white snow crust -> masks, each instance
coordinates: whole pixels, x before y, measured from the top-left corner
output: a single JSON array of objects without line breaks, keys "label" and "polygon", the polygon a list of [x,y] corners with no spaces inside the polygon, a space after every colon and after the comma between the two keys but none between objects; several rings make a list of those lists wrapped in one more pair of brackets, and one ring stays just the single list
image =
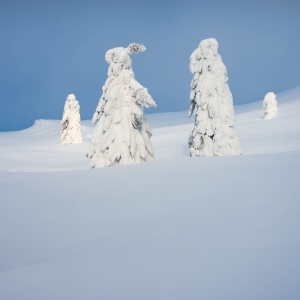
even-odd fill
[{"label": "white snow crust", "polygon": [[277,117],[278,113],[277,103],[276,99],[276,95],[272,92],[270,92],[265,95],[263,103],[264,114],[264,118],[265,120],[269,120],[273,118]]},{"label": "white snow crust", "polygon": [[300,87],[276,95],[281,114],[270,122],[265,122],[262,107],[263,100],[244,105],[235,106],[236,121],[235,127],[243,147],[243,156],[207,157],[190,158],[186,139],[194,125],[185,112],[155,114],[147,116],[154,130],[152,139],[156,162],[111,168],[89,169],[84,154],[88,144],[87,135],[94,131],[90,120],[82,121],[83,143],[62,148],[60,141],[60,120],[38,120],[33,127],[21,131],[0,133],[0,299],[11,300],[29,299],[34,300],[97,299],[125,300],[180,299],[235,300],[300,299],[300,237],[300,184]]},{"label": "white snow crust", "polygon": [[190,156],[196,156],[227,155],[238,155],[242,153],[237,135],[234,128],[234,113],[232,95],[227,83],[228,79],[226,68],[222,61],[221,57],[218,53],[218,42],[213,38],[209,38],[201,41],[198,47],[192,54],[190,58],[190,71],[194,75],[191,83],[190,102],[191,100],[189,116],[195,111],[195,126],[189,137]]},{"label": "white snow crust", "polygon": [[63,117],[61,121],[61,143],[64,145],[80,143],[82,143],[81,125],[80,116],[80,108],[79,103],[74,94],[69,94],[67,97],[64,108]]},{"label": "white snow crust", "polygon": [[96,126],[90,137],[90,141],[87,155],[90,160],[91,167],[103,167],[136,163],[154,161],[154,152],[150,139],[152,132],[143,111],[143,106],[148,107],[153,107],[157,105],[149,94],[147,89],[136,81],[134,75],[132,68],[131,54],[146,50],[145,46],[138,44],[131,44],[126,48],[120,47],[108,50],[105,56],[106,61],[110,64],[108,71],[108,77],[103,88],[103,92],[93,117],[93,122]]}]

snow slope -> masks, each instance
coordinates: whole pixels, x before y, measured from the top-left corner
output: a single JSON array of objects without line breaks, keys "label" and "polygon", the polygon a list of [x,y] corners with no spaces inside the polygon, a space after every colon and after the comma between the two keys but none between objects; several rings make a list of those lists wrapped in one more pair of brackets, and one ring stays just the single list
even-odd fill
[{"label": "snow slope", "polygon": [[[85,155],[88,144],[87,135],[91,133],[93,126],[90,120],[82,121],[83,144],[61,146],[59,139],[60,129],[60,120],[37,120],[32,127],[21,131],[0,133],[0,170],[17,172],[39,171],[37,172],[89,169],[89,163]],[[241,143],[244,155],[269,153],[296,150],[300,148],[300,139],[295,137],[299,135],[300,127],[300,86],[291,90],[277,95],[279,110],[279,116],[274,120],[267,121],[263,120],[262,100],[245,105],[235,106],[236,120],[236,130]],[[190,157],[187,143],[189,134],[193,128],[194,117],[188,118],[188,111],[154,114],[146,116],[153,130],[153,136],[151,140],[154,148],[156,161],[186,157]]]},{"label": "snow slope", "polygon": [[99,169],[88,169],[88,160],[84,155],[87,145],[86,135],[92,131],[91,121],[82,121],[84,144],[65,146],[59,144],[60,121],[40,120],[31,128],[18,132],[0,133],[0,299],[223,299],[273,299],[300,299],[300,217],[300,86],[277,96],[279,113],[278,118],[268,121],[263,120],[262,101],[235,107],[236,117],[236,129],[244,152],[243,156],[189,158],[187,140],[193,125],[186,112],[149,115],[148,119],[154,133],[152,140],[157,162],[151,163]]}]

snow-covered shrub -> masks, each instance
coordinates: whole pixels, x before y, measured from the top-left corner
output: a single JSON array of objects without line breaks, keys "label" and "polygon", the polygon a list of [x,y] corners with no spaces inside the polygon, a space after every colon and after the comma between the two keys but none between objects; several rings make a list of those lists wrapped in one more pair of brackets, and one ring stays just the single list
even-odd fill
[{"label": "snow-covered shrub", "polygon": [[89,136],[90,141],[86,156],[90,159],[90,165],[93,167],[99,167],[120,165],[152,161],[154,160],[154,154],[150,138],[152,133],[143,111],[143,106],[148,107],[156,107],[155,102],[149,94],[147,89],[136,81],[131,65],[132,61],[130,55],[136,53],[147,50],[143,45],[133,43],[126,48],[120,47],[108,50],[104,58],[110,65],[108,69],[108,78],[102,88],[103,92],[93,117],[93,123],[96,124],[93,133]]},{"label": "snow-covered shrub", "polygon": [[193,130],[190,135],[189,139],[190,155],[195,156],[224,155],[238,155],[242,153],[237,135],[234,128],[234,114],[232,94],[227,83],[228,79],[227,75],[227,71],[218,52],[218,42],[213,38],[201,41],[198,47],[192,54],[190,58],[190,70],[194,75],[191,83],[190,102],[191,100],[189,116],[195,111],[195,125]]},{"label": "snow-covered shrub", "polygon": [[276,95],[272,92],[270,92],[265,95],[263,103],[264,115],[264,119],[267,120],[277,117],[278,113],[277,103],[276,99]]},{"label": "snow-covered shrub", "polygon": [[67,98],[65,103],[62,121],[61,122],[61,143],[64,145],[78,143],[82,143],[81,125],[80,116],[80,108],[79,103],[76,99],[74,94],[70,94]]}]

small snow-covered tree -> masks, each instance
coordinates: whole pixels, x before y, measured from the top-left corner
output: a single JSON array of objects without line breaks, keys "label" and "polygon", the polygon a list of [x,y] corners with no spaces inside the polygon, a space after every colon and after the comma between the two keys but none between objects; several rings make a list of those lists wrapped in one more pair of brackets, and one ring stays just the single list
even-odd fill
[{"label": "small snow-covered tree", "polygon": [[154,161],[154,154],[150,138],[152,133],[143,111],[143,106],[148,107],[156,107],[155,102],[149,94],[147,89],[136,81],[132,68],[131,54],[147,50],[143,45],[133,43],[126,48],[120,47],[108,50],[105,56],[105,60],[110,65],[108,69],[108,77],[103,88],[103,92],[93,117],[93,123],[96,124],[93,133],[89,136],[90,141],[86,157],[90,158],[90,165],[93,167],[102,167]]},{"label": "small snow-covered tree", "polygon": [[64,145],[78,143],[82,143],[81,125],[80,116],[80,108],[79,103],[76,99],[74,94],[71,94],[67,96],[67,97],[64,108],[63,117],[61,123],[61,143]]},{"label": "small snow-covered tree", "polygon": [[227,83],[228,80],[226,68],[222,61],[221,57],[218,53],[218,42],[213,38],[201,41],[198,47],[192,54],[190,58],[190,70],[194,75],[191,83],[190,102],[191,100],[189,115],[190,117],[195,111],[195,125],[193,130],[190,135],[189,139],[190,155],[195,156],[225,155],[238,155],[242,153],[237,135],[234,128],[234,114],[232,94]]},{"label": "small snow-covered tree", "polygon": [[267,120],[277,117],[278,113],[277,103],[276,99],[276,95],[272,92],[270,92],[265,95],[263,103],[264,115],[264,119]]}]

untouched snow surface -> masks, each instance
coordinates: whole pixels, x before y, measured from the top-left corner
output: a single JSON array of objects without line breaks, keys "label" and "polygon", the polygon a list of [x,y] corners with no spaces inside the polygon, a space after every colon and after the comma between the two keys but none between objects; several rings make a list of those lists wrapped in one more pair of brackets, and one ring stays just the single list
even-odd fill
[{"label": "untouched snow surface", "polygon": [[88,169],[89,161],[84,155],[87,145],[86,135],[92,131],[91,121],[82,121],[84,144],[60,146],[60,121],[40,120],[31,128],[17,132],[0,133],[0,299],[159,299],[252,299],[300,299],[300,121],[300,87],[276,95],[280,112],[278,117],[267,122],[263,120],[262,101],[235,107],[236,119],[236,128],[244,154],[240,156],[190,158],[187,142],[189,134],[193,127],[193,120],[187,118],[188,112],[157,114],[147,116],[153,131],[153,143],[156,161],[152,163],[97,169]]}]

